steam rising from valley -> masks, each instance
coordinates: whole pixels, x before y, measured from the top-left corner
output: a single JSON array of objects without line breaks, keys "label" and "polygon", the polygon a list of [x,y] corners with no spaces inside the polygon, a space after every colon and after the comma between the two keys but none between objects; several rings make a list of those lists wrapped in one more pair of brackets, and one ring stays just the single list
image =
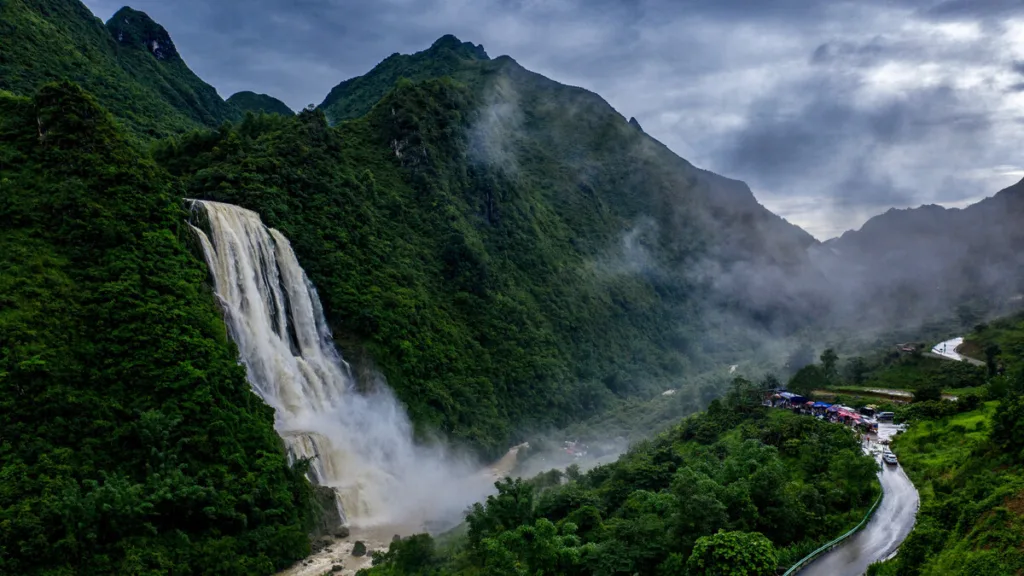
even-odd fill
[{"label": "steam rising from valley", "polygon": [[356,527],[403,526],[411,531],[450,526],[459,521],[464,507],[484,497],[492,488],[493,479],[468,458],[458,456],[441,445],[424,446],[413,442],[413,431],[405,411],[381,380],[367,393],[359,393],[351,371],[334,346],[315,288],[300,266],[286,236],[264,226],[256,212],[217,202],[194,201],[195,225],[230,335],[237,345],[254,392],[275,410],[275,425],[293,460],[310,459],[309,479],[336,492],[342,520]]}]

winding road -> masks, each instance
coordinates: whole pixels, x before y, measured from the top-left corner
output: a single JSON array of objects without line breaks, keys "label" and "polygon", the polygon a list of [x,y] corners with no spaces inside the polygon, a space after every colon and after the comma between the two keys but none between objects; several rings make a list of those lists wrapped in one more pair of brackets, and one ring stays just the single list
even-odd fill
[{"label": "winding road", "polygon": [[932,349],[930,355],[934,357],[943,358],[956,361],[966,361],[977,366],[983,366],[986,364],[979,360],[961,355],[957,350],[964,342],[964,337],[958,337],[936,344]]},{"label": "winding road", "polygon": [[[901,467],[882,464],[883,468],[879,475],[884,495],[882,501],[864,529],[857,533],[798,572],[798,576],[860,576],[865,573],[869,565],[892,556],[913,528],[919,503],[919,494]],[[883,438],[893,435],[895,428],[891,425],[880,425],[878,437]],[[879,459],[880,445],[874,444],[870,447]]]}]

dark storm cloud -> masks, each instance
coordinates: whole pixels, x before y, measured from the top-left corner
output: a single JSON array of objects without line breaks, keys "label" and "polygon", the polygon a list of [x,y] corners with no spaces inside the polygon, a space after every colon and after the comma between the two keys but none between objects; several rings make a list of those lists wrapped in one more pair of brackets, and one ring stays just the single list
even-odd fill
[{"label": "dark storm cloud", "polygon": [[[226,96],[247,89],[279,96],[294,108],[321,101],[337,82],[364,73],[393,52],[421,51],[446,32],[484,46],[492,57],[507,53],[532,71],[597,92],[627,117],[635,116],[649,133],[697,165],[748,181],[764,204],[821,237],[836,234],[891,206],[943,201],[952,205],[987,195],[1019,178],[1020,120],[1024,45],[1014,40],[1024,32],[1024,1],[968,0],[384,0],[369,3],[351,0],[139,0],[132,7],[145,11],[168,29],[189,66]],[[121,2],[90,0],[86,3],[103,19],[117,10]]]},{"label": "dark storm cloud", "polygon": [[931,15],[943,18],[981,18],[1004,17],[1024,13],[1024,3],[1020,0],[948,0],[937,4],[927,11]]}]

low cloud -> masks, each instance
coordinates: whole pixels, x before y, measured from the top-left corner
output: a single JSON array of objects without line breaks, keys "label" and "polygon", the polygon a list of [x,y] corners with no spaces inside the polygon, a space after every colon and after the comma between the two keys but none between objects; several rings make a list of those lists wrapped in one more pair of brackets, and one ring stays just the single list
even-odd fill
[{"label": "low cloud", "polygon": [[[748,182],[765,205],[822,238],[838,234],[893,205],[908,206],[939,201],[957,205],[989,195],[1014,182],[1023,164],[1016,155],[1022,144],[1024,45],[1024,4],[1016,0],[696,0],[685,2],[662,0],[560,0],[553,2],[435,0],[364,3],[345,0],[227,0],[220,2],[141,0],[134,5],[167,27],[188,64],[225,96],[245,88],[278,96],[295,109],[320,101],[338,81],[365,73],[391,53],[421,51],[446,32],[483,45],[491,55],[510,54],[525,67],[560,81],[598,92],[626,117],[635,116],[647,132],[694,164]],[[121,6],[108,0],[86,0],[96,14],[105,19]],[[507,116],[499,105],[491,119],[504,125]],[[795,212],[813,198],[822,205]]]}]

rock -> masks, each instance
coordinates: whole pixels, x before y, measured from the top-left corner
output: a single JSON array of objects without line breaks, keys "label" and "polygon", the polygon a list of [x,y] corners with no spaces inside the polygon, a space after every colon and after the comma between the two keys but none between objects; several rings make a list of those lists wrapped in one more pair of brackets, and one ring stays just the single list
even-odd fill
[{"label": "rock", "polygon": [[341,564],[334,564],[331,568],[331,573],[340,572],[343,570],[343,565]]},{"label": "rock", "polygon": [[352,555],[358,557],[365,556],[367,553],[367,549],[363,541],[356,541],[353,548]]},{"label": "rock", "polygon": [[325,538],[320,538],[311,542],[311,550],[312,554],[316,554],[328,548],[332,544],[332,540]]},{"label": "rock", "polygon": [[350,529],[346,526],[341,526],[336,528],[334,532],[334,537],[341,539],[349,537],[350,533]]},{"label": "rock", "polygon": [[[336,492],[328,486],[314,486],[315,524],[309,536],[312,542],[320,538],[332,536],[337,537],[347,537],[348,528],[344,524],[338,509]],[[345,536],[338,536],[338,532],[346,532]]]}]

